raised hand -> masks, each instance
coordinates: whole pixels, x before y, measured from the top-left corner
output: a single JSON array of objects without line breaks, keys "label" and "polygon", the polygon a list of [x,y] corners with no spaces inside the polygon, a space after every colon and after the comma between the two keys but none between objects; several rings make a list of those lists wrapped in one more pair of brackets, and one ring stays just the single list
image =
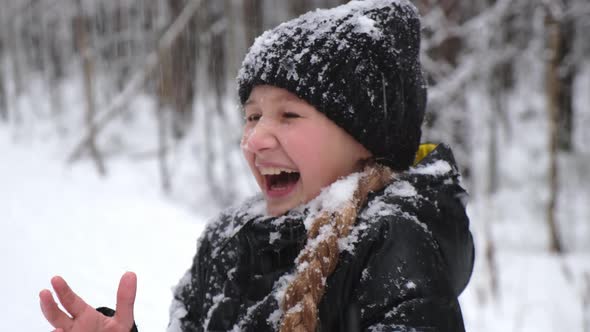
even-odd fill
[{"label": "raised hand", "polygon": [[52,286],[60,302],[67,312],[62,311],[56,303],[51,292],[46,289],[42,290],[39,295],[42,312],[49,323],[56,328],[55,332],[128,332],[132,329],[134,322],[133,310],[137,286],[137,280],[136,275],[132,272],[127,272],[121,278],[117,293],[116,312],[113,317],[108,317],[97,311],[92,307],[85,303],[77,294],[72,291],[63,278],[56,276],[51,279]]}]

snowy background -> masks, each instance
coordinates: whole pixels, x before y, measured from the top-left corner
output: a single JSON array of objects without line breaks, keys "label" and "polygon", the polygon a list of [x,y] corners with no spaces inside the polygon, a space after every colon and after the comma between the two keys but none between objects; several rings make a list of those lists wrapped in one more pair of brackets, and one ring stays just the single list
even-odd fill
[{"label": "snowy background", "polygon": [[[127,270],[138,273],[136,320],[142,332],[165,331],[172,288],[190,265],[204,224],[224,207],[257,191],[240,155],[239,146],[241,116],[235,101],[233,80],[248,43],[262,30],[317,5],[331,6],[343,1],[248,1],[261,4],[259,21],[253,18],[244,1],[233,1],[230,9],[221,6],[222,1],[190,1],[200,23],[187,27],[189,49],[198,51],[174,55],[172,64],[158,63],[155,79],[146,73],[144,86],[128,89],[145,71],[160,34],[185,10],[184,1],[82,1],[79,8],[64,0],[0,1],[0,222],[0,318],[2,331],[49,331],[38,304],[38,291],[49,286],[50,277],[59,274],[92,306],[113,306],[119,277]],[[590,30],[590,7],[586,0],[571,0],[569,8],[560,8],[560,1],[510,0],[460,2],[461,6],[444,7],[457,1],[415,1],[424,16],[423,66],[429,77],[429,114],[425,128],[425,140],[450,142],[466,175],[465,183],[472,196],[468,208],[476,246],[476,266],[470,283],[460,299],[468,332],[590,332],[590,130],[590,43],[585,32]],[[569,84],[574,123],[568,132],[571,146],[558,151],[558,187],[555,214],[563,252],[551,252],[547,208],[552,193],[549,187],[549,124],[547,112],[546,73],[549,67],[547,8],[563,23],[565,39],[573,43],[558,69],[562,78],[575,73]],[[72,162],[70,156],[87,131],[88,96],[84,80],[85,56],[91,56],[96,71],[89,76],[93,83],[96,116],[103,117],[122,94],[126,100],[95,140],[107,173],[101,176],[91,155],[86,151]],[[91,20],[87,48],[76,46],[75,19]],[[194,91],[194,98],[182,105],[177,94],[187,83]],[[193,115],[178,122],[177,116],[187,103]],[[155,92],[158,85],[170,84],[168,92]],[[565,28],[573,21],[575,35]],[[183,49],[175,45],[170,54]],[[162,122],[169,131],[162,135]]]},{"label": "snowy background", "polygon": [[[91,160],[85,160],[69,165],[64,160],[70,148],[77,139],[75,135],[55,136],[53,122],[44,117],[43,97],[38,95],[20,99],[22,114],[35,120],[31,126],[0,124],[0,184],[0,237],[2,273],[0,280],[0,292],[5,300],[0,303],[0,316],[7,331],[45,331],[51,328],[44,320],[38,306],[38,291],[49,286],[49,279],[56,274],[62,275],[92,306],[115,306],[114,299],[119,277],[124,271],[136,271],[139,279],[135,316],[141,331],[164,331],[168,321],[168,308],[171,298],[171,288],[190,265],[197,239],[207,220],[220,208],[210,197],[205,180],[195,172],[178,170],[178,181],[190,181],[191,199],[161,193],[156,162],[153,158],[140,161],[126,155],[110,158],[108,163],[109,175],[105,178],[99,176]],[[588,317],[590,288],[589,197],[587,166],[568,166],[571,179],[563,193],[567,222],[565,232],[571,233],[570,254],[554,255],[547,252],[547,233],[542,210],[532,198],[542,187],[521,187],[525,180],[495,196],[494,200],[473,200],[468,207],[477,248],[476,267],[471,282],[461,298],[468,331],[552,331],[586,332],[589,327]],[[496,246],[497,294],[490,292],[491,274],[484,258],[485,223],[490,223]],[[534,176],[535,163],[508,149],[504,155],[514,178]],[[136,121],[127,137],[132,137],[137,147],[149,148],[154,140],[149,119]],[[62,123],[67,129],[76,125],[77,85],[72,84],[63,88],[71,93],[72,119]],[[139,97],[136,105],[138,114],[146,113],[151,104]],[[192,160],[190,149],[179,148],[177,159]]]}]

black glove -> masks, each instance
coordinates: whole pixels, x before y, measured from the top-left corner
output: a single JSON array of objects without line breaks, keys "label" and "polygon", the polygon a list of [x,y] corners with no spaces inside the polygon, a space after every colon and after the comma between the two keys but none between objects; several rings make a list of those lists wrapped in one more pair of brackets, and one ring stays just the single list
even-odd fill
[{"label": "black glove", "polygon": [[[112,309],[107,307],[100,307],[96,309],[96,310],[100,312],[104,315],[108,317],[113,317],[115,314],[115,310]],[[131,332],[138,332],[137,325],[136,327],[135,321],[130,331]]]}]

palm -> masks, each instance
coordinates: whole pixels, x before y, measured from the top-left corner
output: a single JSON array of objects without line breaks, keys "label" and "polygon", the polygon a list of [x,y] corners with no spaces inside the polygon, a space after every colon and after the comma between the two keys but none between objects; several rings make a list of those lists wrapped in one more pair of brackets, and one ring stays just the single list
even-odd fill
[{"label": "palm", "polygon": [[132,327],[127,327],[123,326],[113,318],[104,316],[100,312],[98,319],[95,317],[89,317],[85,319],[75,323],[70,332],[102,331],[115,332],[121,331],[129,332]]},{"label": "palm", "polygon": [[127,273],[122,276],[117,294],[117,309],[115,315],[112,317],[105,316],[84,302],[79,296],[75,294],[61,277],[54,277],[51,281],[52,285],[61,304],[66,310],[68,314],[59,309],[50,291],[46,290],[41,291],[40,295],[41,307],[43,313],[48,322],[60,332],[129,332],[133,325],[133,307],[135,298],[137,281],[134,273]]}]

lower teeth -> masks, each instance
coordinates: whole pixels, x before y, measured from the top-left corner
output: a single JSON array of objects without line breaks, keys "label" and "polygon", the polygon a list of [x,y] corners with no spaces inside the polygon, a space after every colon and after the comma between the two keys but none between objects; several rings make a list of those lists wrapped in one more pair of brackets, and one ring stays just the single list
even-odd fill
[{"label": "lower teeth", "polygon": [[271,188],[273,190],[280,190],[285,189],[289,186],[285,185],[272,185]]}]

